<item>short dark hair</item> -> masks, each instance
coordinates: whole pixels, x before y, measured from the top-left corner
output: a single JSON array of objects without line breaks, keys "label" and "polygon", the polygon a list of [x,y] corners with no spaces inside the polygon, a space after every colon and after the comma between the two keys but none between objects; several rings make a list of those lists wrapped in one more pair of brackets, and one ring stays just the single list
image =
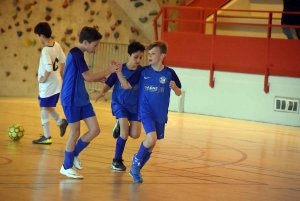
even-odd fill
[{"label": "short dark hair", "polygon": [[102,36],[95,27],[90,27],[84,26],[86,27],[83,27],[80,33],[79,40],[80,44],[81,43],[85,40],[86,40],[90,43],[102,39]]},{"label": "short dark hair", "polygon": [[139,51],[144,52],[145,48],[145,46],[139,42],[135,42],[137,41],[130,43],[128,47],[128,54],[131,55],[134,53]]},{"label": "short dark hair", "polygon": [[155,47],[159,47],[160,51],[160,53],[165,54],[167,53],[167,44],[165,42],[161,41],[156,41],[152,43],[151,43],[148,48],[148,50],[150,50]]},{"label": "short dark hair", "polygon": [[52,31],[50,25],[46,22],[41,22],[37,24],[34,29],[34,33],[39,35],[40,36],[41,34],[45,36],[46,38],[50,38],[52,33]]}]

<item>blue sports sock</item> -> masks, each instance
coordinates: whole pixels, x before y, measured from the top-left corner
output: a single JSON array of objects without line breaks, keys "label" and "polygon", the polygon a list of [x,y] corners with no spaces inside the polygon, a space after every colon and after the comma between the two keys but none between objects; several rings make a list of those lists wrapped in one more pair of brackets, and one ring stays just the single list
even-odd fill
[{"label": "blue sports sock", "polygon": [[148,152],[149,148],[146,148],[143,143],[144,142],[142,142],[139,150],[137,154],[136,153],[136,158],[139,159],[144,159],[145,156]]},{"label": "blue sports sock", "polygon": [[75,156],[78,156],[82,150],[88,146],[90,142],[83,142],[81,139],[81,137],[77,142],[77,144],[76,144],[74,152]]},{"label": "blue sports sock", "polygon": [[119,136],[116,142],[115,156],[114,159],[122,159],[122,157],[126,143],[127,140],[125,140],[120,136]]},{"label": "blue sports sock", "polygon": [[141,164],[141,165],[140,169],[144,168],[143,167],[147,162],[150,158],[152,153],[153,152],[148,152],[145,156]]},{"label": "blue sports sock", "polygon": [[74,159],[74,152],[69,152],[65,151],[65,156],[64,165],[63,165],[65,169],[67,169],[72,168]]}]

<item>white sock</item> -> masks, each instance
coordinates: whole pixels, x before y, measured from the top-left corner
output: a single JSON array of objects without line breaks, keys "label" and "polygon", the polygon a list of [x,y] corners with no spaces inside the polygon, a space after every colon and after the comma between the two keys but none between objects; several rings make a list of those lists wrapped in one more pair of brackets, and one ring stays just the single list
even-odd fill
[{"label": "white sock", "polygon": [[49,112],[46,110],[42,110],[41,113],[41,119],[44,132],[44,136],[47,138],[51,137],[50,136],[50,128],[49,124],[50,120],[49,119],[49,114],[48,116]]},{"label": "white sock", "polygon": [[55,110],[53,110],[50,112],[49,113],[52,117],[57,123],[59,126],[62,124],[62,119],[59,115]]}]

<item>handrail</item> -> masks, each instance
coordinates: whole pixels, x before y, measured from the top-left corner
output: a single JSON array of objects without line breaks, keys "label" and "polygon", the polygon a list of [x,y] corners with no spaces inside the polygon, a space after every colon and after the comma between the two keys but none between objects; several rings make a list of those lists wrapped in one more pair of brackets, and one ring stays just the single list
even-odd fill
[{"label": "handrail", "polygon": [[[259,16],[251,16],[235,15],[225,15],[219,14],[216,16],[220,17],[235,18],[243,18],[258,19],[269,19],[269,17]],[[273,17],[273,19],[277,20],[281,20],[281,18],[279,17]]]}]

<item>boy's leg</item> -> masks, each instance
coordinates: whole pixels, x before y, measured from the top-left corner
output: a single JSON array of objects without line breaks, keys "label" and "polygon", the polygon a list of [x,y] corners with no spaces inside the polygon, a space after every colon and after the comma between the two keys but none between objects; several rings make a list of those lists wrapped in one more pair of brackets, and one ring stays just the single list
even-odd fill
[{"label": "boy's leg", "polygon": [[119,171],[124,171],[126,170],[126,166],[123,163],[123,161],[122,156],[125,148],[126,142],[128,138],[129,127],[128,123],[128,119],[125,117],[121,118],[118,118],[120,126],[120,135],[117,139],[116,143],[115,154],[112,165],[111,164],[111,169]]},{"label": "boy's leg", "polygon": [[129,134],[130,137],[134,139],[138,139],[140,137],[141,131],[141,122],[137,121],[130,121]]},{"label": "boy's leg", "polygon": [[39,139],[31,141],[35,144],[51,144],[52,142],[52,140],[50,134],[50,125],[49,112],[46,107],[42,107],[41,110],[41,121],[43,128],[43,134]]},{"label": "boy's leg", "polygon": [[49,113],[52,117],[57,123],[60,128],[60,136],[63,137],[66,131],[66,129],[68,125],[68,123],[66,119],[62,119],[58,113],[56,112],[55,108],[52,108],[49,112]]},{"label": "boy's leg", "polygon": [[60,173],[69,177],[74,178],[83,178],[83,176],[77,173],[75,169],[74,170],[73,165],[75,153],[74,151],[76,142],[78,139],[80,135],[80,121],[76,121],[78,122],[70,123],[70,134],[67,141],[66,145],[65,154],[64,164],[62,166],[60,170]]}]

